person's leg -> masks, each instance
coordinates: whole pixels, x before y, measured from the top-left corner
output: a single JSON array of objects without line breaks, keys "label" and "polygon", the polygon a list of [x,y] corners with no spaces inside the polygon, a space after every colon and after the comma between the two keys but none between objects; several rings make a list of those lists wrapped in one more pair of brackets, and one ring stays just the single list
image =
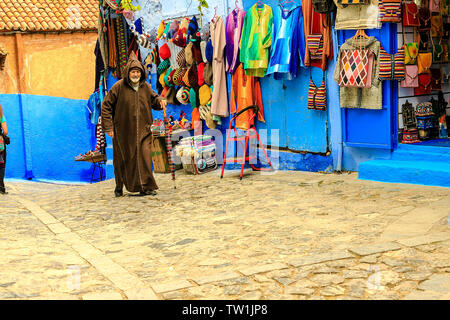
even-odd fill
[{"label": "person's leg", "polygon": [[6,164],[6,149],[3,153],[2,158],[3,156],[3,162],[4,163],[0,164],[0,193],[6,193],[6,191],[4,183],[5,170]]}]

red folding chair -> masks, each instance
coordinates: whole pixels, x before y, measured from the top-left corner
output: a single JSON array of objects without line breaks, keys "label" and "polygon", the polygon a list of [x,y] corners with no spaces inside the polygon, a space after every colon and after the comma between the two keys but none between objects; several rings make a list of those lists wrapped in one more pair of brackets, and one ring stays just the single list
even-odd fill
[{"label": "red folding chair", "polygon": [[[241,167],[240,180],[242,180],[245,163],[248,162],[250,165],[253,171],[273,171],[271,162],[261,141],[254,124],[254,119],[258,113],[258,105],[253,105],[243,109],[237,113],[231,118],[229,126],[227,135],[225,152],[224,154],[222,167],[221,178],[223,178],[224,171],[226,163],[241,163]],[[258,141],[260,147],[264,153],[264,154],[270,168],[257,167],[250,161],[258,157],[255,155],[250,155],[247,153],[247,149],[249,146],[250,139],[255,139],[255,137]],[[249,110],[253,111],[249,118],[250,128],[247,130],[241,130],[245,133],[240,135],[236,129],[235,124],[236,120],[240,115]],[[243,154],[242,158],[239,157],[227,158],[228,147],[230,141],[238,141],[243,149]],[[234,132],[236,136],[232,137],[231,136],[232,129]],[[244,140],[245,142],[245,147],[244,144]]]}]

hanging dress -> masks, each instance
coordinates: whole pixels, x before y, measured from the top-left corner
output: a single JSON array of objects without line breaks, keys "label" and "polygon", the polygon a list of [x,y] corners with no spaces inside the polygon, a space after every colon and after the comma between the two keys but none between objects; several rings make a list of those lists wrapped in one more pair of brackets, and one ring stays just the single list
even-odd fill
[{"label": "hanging dress", "polygon": [[221,17],[220,16],[216,18],[216,20],[211,22],[210,29],[213,48],[213,61],[212,65],[213,69],[213,90],[211,108],[211,112],[213,116],[225,117],[229,116],[228,107],[227,88],[225,66],[225,47],[226,43],[225,26]]},{"label": "hanging dress", "polygon": [[241,37],[245,14],[246,13],[243,9],[237,8],[228,15],[226,19],[226,56],[227,60],[226,69],[227,72],[233,74],[238,66],[240,62],[239,57],[239,45]]}]

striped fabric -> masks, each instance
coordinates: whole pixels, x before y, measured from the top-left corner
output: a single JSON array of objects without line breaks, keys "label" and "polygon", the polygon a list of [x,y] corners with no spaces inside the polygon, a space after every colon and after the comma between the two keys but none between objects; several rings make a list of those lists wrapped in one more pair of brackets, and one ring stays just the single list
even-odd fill
[{"label": "striped fabric", "polygon": [[307,47],[310,53],[310,59],[313,60],[320,60],[322,59],[323,49],[323,35],[321,34],[312,34],[307,36]]},{"label": "striped fabric", "polygon": [[381,0],[379,3],[379,7],[380,21],[383,22],[388,22],[397,23],[401,22],[401,12],[402,14],[401,7],[402,1],[400,0]]},{"label": "striped fabric", "polygon": [[392,55],[387,53],[381,45],[380,49],[379,68],[379,81],[390,80],[398,80],[400,81],[405,79],[405,67],[404,58],[405,60],[404,48],[403,46],[399,49],[397,53]]},{"label": "striped fabric", "polygon": [[310,78],[309,88],[308,93],[308,109],[319,110],[326,110],[326,105],[327,103],[326,98],[326,90],[325,79],[323,79],[321,84],[320,87],[317,87],[314,82],[312,78]]},{"label": "striped fabric", "polygon": [[97,143],[96,144],[95,151],[100,150],[105,151],[103,150],[107,147],[106,140],[105,134],[102,127],[101,122],[101,117],[99,117],[98,122],[96,129],[96,139]]}]

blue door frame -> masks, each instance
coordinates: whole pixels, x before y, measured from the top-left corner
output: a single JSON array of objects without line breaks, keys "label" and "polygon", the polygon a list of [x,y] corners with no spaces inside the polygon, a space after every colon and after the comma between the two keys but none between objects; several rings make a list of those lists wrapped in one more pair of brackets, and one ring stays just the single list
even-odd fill
[{"label": "blue door frame", "polygon": [[[397,147],[398,115],[398,81],[382,81],[383,89],[382,110],[354,109],[342,108],[343,138],[344,146],[349,147],[392,150]],[[380,29],[374,29],[366,30],[367,36],[374,36],[378,39],[385,50],[389,53],[395,53],[397,50],[397,24],[386,24]],[[356,30],[342,30],[338,31],[339,45],[343,44],[345,40],[351,37],[355,34]]]}]

